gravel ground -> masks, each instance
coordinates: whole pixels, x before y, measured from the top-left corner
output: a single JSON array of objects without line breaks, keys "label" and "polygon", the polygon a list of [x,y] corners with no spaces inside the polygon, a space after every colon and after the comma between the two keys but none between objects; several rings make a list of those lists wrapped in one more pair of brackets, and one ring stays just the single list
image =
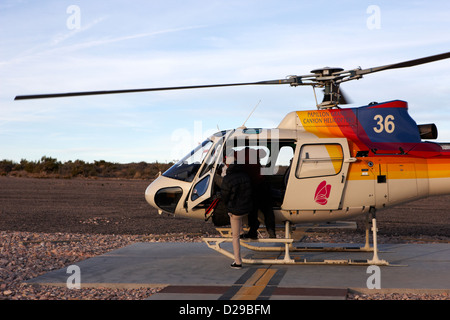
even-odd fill
[{"label": "gravel ground", "polygon": [[[0,176],[0,299],[17,300],[139,300],[147,298],[162,288],[135,288],[131,289],[97,288],[70,289],[52,286],[42,286],[23,284],[27,280],[56,269],[61,269],[77,262],[137,242],[186,241],[201,241],[202,236],[213,236],[217,234],[212,224],[158,214],[146,204],[143,194],[149,182],[140,180],[27,179]],[[450,196],[420,200],[378,213],[379,243],[450,243],[450,216],[448,212]],[[364,294],[350,293],[348,299],[355,300],[450,300],[449,294],[419,294],[403,293],[381,294]],[[305,242],[343,242],[364,243],[364,225],[361,218],[356,231],[338,231],[308,236]]]},{"label": "gravel ground", "polygon": [[25,281],[53,270],[64,268],[79,261],[105,253],[128,245],[137,242],[152,241],[202,241],[199,237],[195,238],[176,234],[158,236],[148,235],[109,235],[87,234],[16,232],[0,231],[1,246],[0,251],[0,299],[25,300],[135,300],[145,299],[162,288],[138,288],[128,289],[106,288],[92,288],[70,289],[63,287],[24,284]]}]

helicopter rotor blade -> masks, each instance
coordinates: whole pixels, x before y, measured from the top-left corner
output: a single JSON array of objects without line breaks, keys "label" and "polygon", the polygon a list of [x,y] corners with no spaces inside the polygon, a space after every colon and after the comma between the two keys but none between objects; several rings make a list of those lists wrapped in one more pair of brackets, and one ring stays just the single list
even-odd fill
[{"label": "helicopter rotor blade", "polygon": [[[223,87],[257,85],[265,85],[288,84],[292,86],[297,86],[310,85],[328,88],[326,93],[327,97],[324,102],[329,101],[335,103],[347,104],[349,100],[343,94],[332,90],[337,90],[342,82],[359,79],[364,75],[385,70],[402,68],[415,66],[427,63],[450,58],[450,52],[440,54],[402,62],[388,65],[364,69],[359,68],[344,71],[340,68],[336,68],[332,71],[328,68],[313,70],[311,74],[299,76],[293,75],[284,79],[253,82],[221,84],[201,85],[170,87],[133,89],[112,90],[98,91],[89,91],[45,94],[25,95],[17,95],[14,100],[38,99],[49,98],[67,97],[111,94],[144,92],[189,89]],[[339,101],[335,99],[339,96]]]},{"label": "helicopter rotor blade", "polygon": [[288,79],[271,80],[255,82],[222,84],[202,85],[187,86],[169,87],[153,88],[131,89],[96,91],[70,92],[66,93],[53,93],[47,94],[25,95],[20,95],[16,96],[14,100],[41,99],[49,98],[70,97],[78,96],[101,95],[112,94],[144,92],[157,91],[177,90],[188,89],[207,88],[220,87],[241,86],[252,85],[264,85],[287,84],[294,84],[297,79],[295,78],[286,78]]},{"label": "helicopter rotor blade", "polygon": [[355,71],[356,75],[363,75],[380,71],[394,69],[409,67],[419,65],[436,61],[450,58],[450,52],[446,52],[448,53],[444,53],[426,57],[421,58],[402,62],[388,65],[370,68],[364,69],[359,69]]},{"label": "helicopter rotor blade", "polygon": [[345,105],[350,104],[352,103],[351,99],[349,99],[347,94],[344,94],[343,90],[340,87],[339,92],[339,104]]},{"label": "helicopter rotor blade", "polygon": [[332,93],[327,93],[325,89],[323,91],[324,95],[323,97],[322,104],[326,104],[327,102],[337,100],[333,97],[337,97],[338,104],[341,105],[345,105],[350,104],[352,103],[351,99],[349,99],[347,94],[345,94],[343,90],[337,86],[333,86]]}]

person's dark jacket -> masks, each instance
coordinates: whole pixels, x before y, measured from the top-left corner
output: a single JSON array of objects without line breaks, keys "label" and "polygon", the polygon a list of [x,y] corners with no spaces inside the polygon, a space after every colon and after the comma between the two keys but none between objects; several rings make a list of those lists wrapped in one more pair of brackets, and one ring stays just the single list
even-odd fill
[{"label": "person's dark jacket", "polygon": [[227,173],[223,179],[221,188],[222,196],[222,200],[229,212],[235,215],[244,215],[250,213],[253,207],[252,194],[252,188],[251,181],[248,175],[245,171],[245,166],[237,164],[231,164],[227,170]]}]

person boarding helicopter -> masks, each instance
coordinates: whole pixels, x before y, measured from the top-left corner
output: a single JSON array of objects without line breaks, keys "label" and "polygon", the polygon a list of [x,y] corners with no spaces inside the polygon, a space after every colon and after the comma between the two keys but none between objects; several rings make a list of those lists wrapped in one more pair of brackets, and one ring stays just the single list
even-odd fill
[{"label": "person boarding helicopter", "polygon": [[253,205],[252,186],[251,181],[244,164],[238,163],[234,157],[231,156],[226,158],[226,163],[227,169],[226,174],[221,183],[221,193],[222,199],[227,209],[230,219],[231,229],[233,241],[234,261],[231,265],[232,268],[238,269],[242,268],[242,262],[240,250],[240,238],[243,228],[243,218],[249,214],[253,209]]}]

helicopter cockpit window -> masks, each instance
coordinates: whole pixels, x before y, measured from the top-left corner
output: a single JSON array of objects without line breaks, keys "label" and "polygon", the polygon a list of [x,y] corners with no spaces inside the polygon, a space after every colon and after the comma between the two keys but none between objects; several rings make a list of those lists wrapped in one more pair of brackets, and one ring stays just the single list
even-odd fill
[{"label": "helicopter cockpit window", "polygon": [[210,171],[216,161],[219,152],[216,152],[221,149],[222,144],[222,140],[221,140],[215,145],[208,158],[206,159],[205,164],[199,176],[200,177],[201,177],[206,173]]},{"label": "helicopter cockpit window", "polygon": [[284,145],[286,146],[281,146],[280,150],[279,150],[277,159],[275,165],[277,174],[282,175],[286,173],[286,172],[289,168],[294,155],[294,151],[293,147],[289,145]]},{"label": "helicopter cockpit window", "polygon": [[193,150],[187,155],[182,159],[175,164],[165,172],[164,171],[163,176],[189,182],[192,182],[204,159],[213,144],[211,140],[207,139]]},{"label": "helicopter cockpit window", "polygon": [[227,156],[232,155],[238,163],[253,164],[259,164],[261,167],[261,175],[278,176],[283,176],[283,175],[290,165],[295,149],[295,141],[289,140],[267,139],[269,140],[258,140],[232,141],[227,142],[224,154]]},{"label": "helicopter cockpit window", "polygon": [[344,158],[343,153],[342,146],[338,144],[313,144],[301,146],[300,157],[296,172],[296,178],[306,178],[322,176],[330,176],[338,174],[341,170]]},{"label": "helicopter cockpit window", "polygon": [[[235,161],[240,164],[260,164],[261,166],[265,166],[269,163],[270,159],[270,150],[267,146],[255,145],[249,146],[235,146],[226,149],[225,154],[228,156],[233,156]],[[228,142],[227,148],[230,145]]]},{"label": "helicopter cockpit window", "polygon": [[194,188],[191,196],[191,200],[193,201],[197,199],[204,194],[207,190],[209,183],[210,179],[210,175],[208,175],[205,177],[196,184]]}]

